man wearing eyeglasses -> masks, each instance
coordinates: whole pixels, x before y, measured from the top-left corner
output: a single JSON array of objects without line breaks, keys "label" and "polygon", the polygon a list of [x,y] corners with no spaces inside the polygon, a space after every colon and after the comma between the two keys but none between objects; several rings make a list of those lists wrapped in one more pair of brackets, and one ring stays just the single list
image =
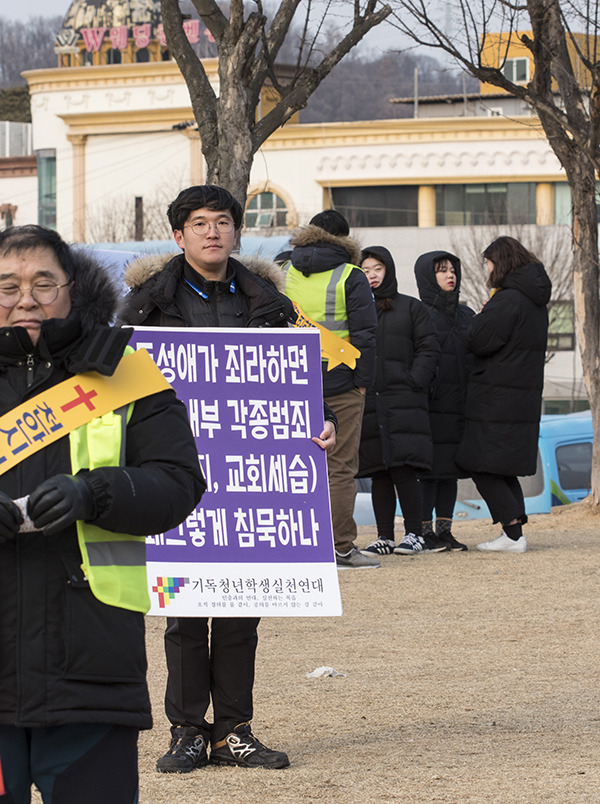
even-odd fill
[{"label": "man wearing eyeglasses", "polygon": [[[123,356],[132,331],[111,327],[119,295],[104,268],[83,252],[69,247],[56,232],[34,224],[0,231],[0,590],[0,754],[4,782],[14,802],[29,801],[32,782],[40,790],[44,803],[96,801],[130,804],[138,801],[137,739],[139,730],[153,726],[145,674],[144,613],[148,610],[145,535],[177,526],[197,504],[205,487],[185,409],[146,355],[140,353]],[[148,387],[130,363],[140,367],[139,355],[155,378]],[[121,390],[116,399],[113,378],[117,373]]]},{"label": "man wearing eyeglasses", "polygon": [[[184,253],[173,257],[155,256],[139,260],[129,268],[124,279],[132,288],[120,316],[121,323],[146,326],[207,327],[285,327],[296,318],[291,301],[282,294],[284,278],[280,268],[269,260],[253,258],[244,264],[230,256],[243,220],[243,208],[228,191],[216,186],[204,185],[184,189],[169,207],[167,213],[177,243]],[[207,618],[168,618],[165,640],[168,675],[165,709],[172,726],[170,749],[157,763],[157,771],[186,773],[208,764],[207,747],[211,744],[210,763],[248,767],[282,768],[289,765],[287,754],[264,747],[252,734],[249,723],[253,714],[252,694],[259,618],[212,618],[210,637]],[[324,431],[314,440],[324,448],[335,442],[334,415],[330,410]],[[206,721],[206,712],[212,699],[214,720],[212,726]]]}]

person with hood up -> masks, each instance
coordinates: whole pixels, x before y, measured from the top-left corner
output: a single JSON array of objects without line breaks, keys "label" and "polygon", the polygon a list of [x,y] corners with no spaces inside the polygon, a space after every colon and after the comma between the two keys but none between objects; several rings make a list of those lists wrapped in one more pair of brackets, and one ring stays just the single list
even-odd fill
[{"label": "person with hood up", "polygon": [[536,470],[548,323],[547,305],[551,296],[551,281],[539,260],[514,238],[503,235],[491,243],[482,254],[489,273],[488,285],[491,289],[491,297],[472,321],[465,344],[474,355],[474,364],[469,378],[465,414],[465,428],[455,461],[471,475],[495,522],[501,522],[504,531],[496,539],[476,545],[479,550],[526,553],[527,545],[521,526],[527,522],[524,500],[518,477],[536,474]]},{"label": "person with hood up", "polygon": [[[467,546],[457,541],[451,533],[454,508],[457,496],[457,478],[469,476],[455,462],[456,451],[460,442],[464,425],[464,412],[468,374],[468,354],[465,344],[466,333],[474,313],[470,308],[459,303],[461,276],[461,265],[458,257],[446,251],[434,251],[423,254],[417,259],[414,270],[420,298],[428,307],[436,327],[441,352],[436,375],[429,391],[429,411],[433,443],[433,463],[431,474],[420,476],[423,498],[423,538],[447,544],[450,551],[467,551]],[[433,510],[436,512],[435,534],[433,528]]]},{"label": "person with hood up", "polygon": [[309,225],[299,230],[292,240],[293,252],[287,266],[285,292],[309,317],[356,347],[361,353],[354,368],[341,364],[330,370],[326,359],[322,361],[324,399],[337,416],[339,427],[336,446],[328,455],[328,467],[331,507],[337,566],[341,569],[377,568],[381,565],[375,556],[361,554],[355,546],[357,527],[353,517],[357,488],[355,477],[357,471],[360,430],[366,390],[373,385],[375,378],[375,336],[377,321],[373,296],[368,282],[358,266],[360,247],[349,235],[349,224],[337,210],[325,210],[312,218]]},{"label": "person with hood up", "polygon": [[[390,252],[380,245],[363,249],[361,265],[371,287],[376,301],[378,324],[376,340],[377,366],[375,386],[367,391],[360,443],[358,477],[372,477],[372,499],[377,525],[378,539],[362,551],[365,555],[414,554],[430,550],[444,550],[447,546],[437,547],[425,541],[422,535],[422,501],[417,471],[430,471],[432,463],[432,444],[428,410],[428,392],[436,367],[440,350],[435,328],[430,313],[422,302],[412,297],[398,293],[395,265]],[[397,493],[404,517],[405,534],[397,546],[393,535]]]}]

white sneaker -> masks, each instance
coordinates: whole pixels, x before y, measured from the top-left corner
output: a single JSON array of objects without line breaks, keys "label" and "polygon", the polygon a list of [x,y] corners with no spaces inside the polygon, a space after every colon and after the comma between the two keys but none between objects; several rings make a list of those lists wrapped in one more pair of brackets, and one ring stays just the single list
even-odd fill
[{"label": "white sneaker", "polygon": [[479,551],[501,551],[508,552],[525,553],[527,549],[526,537],[523,535],[516,541],[509,538],[503,531],[501,535],[495,539],[487,542],[481,543],[476,546]]}]

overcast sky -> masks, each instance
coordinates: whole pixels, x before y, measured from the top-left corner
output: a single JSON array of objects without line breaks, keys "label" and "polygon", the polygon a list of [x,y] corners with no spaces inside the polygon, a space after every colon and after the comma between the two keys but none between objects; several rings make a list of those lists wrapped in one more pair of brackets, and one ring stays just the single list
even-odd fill
[{"label": "overcast sky", "polygon": [[19,2],[7,3],[3,3],[0,15],[9,19],[25,21],[32,16],[50,16],[59,15],[64,16],[70,4],[68,0],[19,0]]},{"label": "overcast sky", "polygon": [[[19,2],[3,3],[0,12],[0,16],[8,19],[26,21],[29,17],[40,15],[44,16],[65,15],[70,5],[70,0],[19,0]],[[377,27],[366,37],[363,47],[367,46],[370,49],[384,51],[392,49],[401,49],[402,46],[398,32],[385,23]],[[335,5],[336,11],[341,5],[345,8],[346,4]],[[319,1],[313,5],[318,9]],[[439,54],[430,54],[435,55],[439,58]]]},{"label": "overcast sky", "polygon": [[[3,3],[0,11],[0,15],[6,19],[26,21],[29,17],[40,15],[44,16],[65,15],[70,5],[70,0],[19,0],[19,2]],[[380,47],[384,49],[393,48],[397,40],[397,33],[387,25],[383,31],[383,26],[380,26],[369,34],[368,41],[376,47]]]}]

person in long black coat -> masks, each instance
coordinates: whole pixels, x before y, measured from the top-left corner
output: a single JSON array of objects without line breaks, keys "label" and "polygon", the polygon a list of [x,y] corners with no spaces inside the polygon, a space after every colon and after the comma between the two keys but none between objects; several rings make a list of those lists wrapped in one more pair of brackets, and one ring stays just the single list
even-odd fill
[{"label": "person in long black coat", "polygon": [[[428,409],[428,392],[440,352],[434,323],[425,305],[417,299],[398,293],[395,266],[390,252],[384,247],[374,246],[363,250],[361,265],[370,283],[377,305],[378,327],[376,336],[377,362],[376,382],[374,388],[367,390],[361,434],[358,477],[372,477],[372,498],[379,538],[362,552],[373,555],[418,553],[430,548],[422,538],[422,504],[417,472],[431,469],[433,454]],[[394,522],[397,492],[404,516],[405,535],[397,547],[394,538]]]},{"label": "person in long black coat", "polygon": [[474,317],[467,338],[467,346],[474,355],[474,366],[469,378],[463,437],[456,458],[458,464],[471,474],[481,495],[488,505],[494,522],[502,523],[503,533],[494,540],[477,545],[479,550],[526,552],[527,546],[521,527],[527,520],[523,495],[517,476],[534,475],[536,468],[548,323],[547,305],[551,295],[551,281],[539,260],[514,238],[504,236],[495,240],[483,253],[489,272],[488,283],[493,292],[480,313]]},{"label": "person in long black coat", "polygon": [[466,336],[474,311],[459,302],[461,275],[460,259],[447,251],[433,251],[422,255],[417,259],[414,270],[420,297],[429,310],[437,330],[441,352],[436,374],[429,392],[429,411],[433,443],[433,466],[430,474],[420,477],[423,496],[423,534],[426,539],[433,540],[433,509],[436,513],[435,540],[447,544],[449,549],[454,551],[467,550],[467,546],[457,541],[451,533],[453,513],[457,495],[457,478],[468,476],[455,462],[456,452],[462,436],[468,374],[468,354],[465,344]]}]

